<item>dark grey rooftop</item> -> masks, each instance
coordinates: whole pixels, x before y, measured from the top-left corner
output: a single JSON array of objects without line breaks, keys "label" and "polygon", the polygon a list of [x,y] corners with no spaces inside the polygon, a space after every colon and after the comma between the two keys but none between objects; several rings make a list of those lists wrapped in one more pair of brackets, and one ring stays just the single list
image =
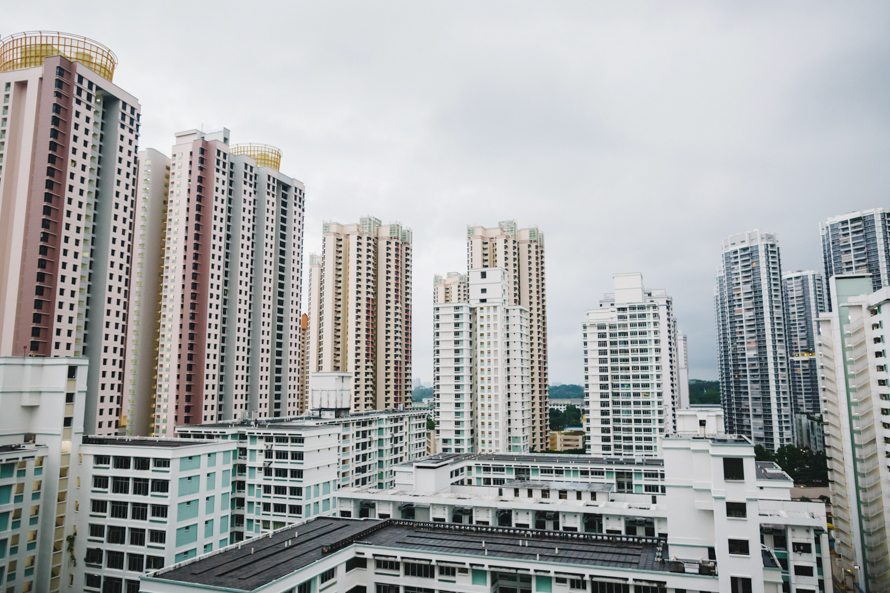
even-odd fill
[{"label": "dark grey rooftop", "polygon": [[430,465],[437,465],[443,462],[458,461],[481,461],[505,463],[554,463],[562,465],[605,465],[609,466],[620,465],[629,465],[659,467],[663,467],[664,463],[662,458],[608,458],[569,454],[551,454],[547,453],[525,454],[495,453],[487,454],[442,453],[414,461],[415,464]]},{"label": "dark grey rooftop", "polygon": [[[335,544],[380,523],[378,520],[366,520],[331,518],[313,519],[306,523],[274,532],[271,536],[255,538],[227,548],[218,553],[205,556],[194,561],[157,572],[152,576],[163,579],[232,589],[240,591],[251,591],[307,566],[323,557],[322,547]],[[289,540],[292,545],[284,546]]]},{"label": "dark grey rooftop", "polygon": [[282,529],[269,536],[246,541],[213,554],[151,574],[151,578],[199,584],[239,591],[251,591],[303,568],[338,550],[357,545],[409,551],[459,555],[479,559],[483,557],[531,562],[537,561],[570,565],[662,572],[683,572],[682,563],[670,561],[665,541],[654,538],[592,534],[390,520],[364,520],[322,517],[297,526]]},{"label": "dark grey rooftop", "polygon": [[763,480],[792,481],[789,475],[782,470],[775,462],[769,461],[756,461],[756,479]]},{"label": "dark grey rooftop", "polygon": [[123,445],[164,448],[190,447],[203,444],[226,443],[227,441],[186,439],[160,438],[145,438],[84,436],[82,442],[85,445],[89,444],[94,445],[114,445],[119,446]]}]

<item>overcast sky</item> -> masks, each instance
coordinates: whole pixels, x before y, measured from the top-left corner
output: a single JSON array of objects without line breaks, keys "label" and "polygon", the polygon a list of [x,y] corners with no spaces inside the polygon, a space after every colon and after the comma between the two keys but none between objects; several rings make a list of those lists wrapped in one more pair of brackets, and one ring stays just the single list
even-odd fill
[{"label": "overcast sky", "polygon": [[114,82],[142,100],[142,145],[169,153],[176,130],[231,128],[233,142],[267,142],[283,149],[282,171],[307,183],[306,253],[319,251],[322,220],[353,222],[367,213],[414,229],[414,375],[431,382],[431,289],[433,274],[466,269],[466,224],[491,225],[508,218],[540,227],[546,235],[551,382],[582,382],[581,326],[586,312],[610,289],[612,272],[640,271],[649,287],[665,289],[673,296],[680,326],[689,336],[691,377],[716,377],[715,324],[711,294],[723,236],[757,227],[780,235],[784,269],[821,268],[818,223],[828,215],[890,204],[890,2],[420,2],[164,2],[53,2],[4,0],[0,9],[0,34],[40,28],[85,34],[111,47],[121,60]]}]

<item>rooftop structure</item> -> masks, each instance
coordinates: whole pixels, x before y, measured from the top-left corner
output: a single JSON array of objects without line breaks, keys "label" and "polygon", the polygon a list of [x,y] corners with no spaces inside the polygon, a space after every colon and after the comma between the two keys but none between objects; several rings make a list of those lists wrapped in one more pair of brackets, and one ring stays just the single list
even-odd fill
[{"label": "rooftop structure", "polygon": [[0,39],[0,73],[35,67],[41,67],[47,58],[61,56],[83,65],[111,82],[118,62],[116,55],[107,47],[89,38],[74,34],[51,31],[33,31],[14,34]]}]

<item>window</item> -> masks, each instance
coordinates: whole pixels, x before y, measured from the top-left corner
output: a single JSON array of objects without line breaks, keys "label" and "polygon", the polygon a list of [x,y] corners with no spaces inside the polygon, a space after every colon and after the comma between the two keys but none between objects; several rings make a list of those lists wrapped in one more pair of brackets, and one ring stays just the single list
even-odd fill
[{"label": "window", "polygon": [[752,593],[752,580],[747,577],[731,577],[731,593]]},{"label": "window", "polygon": [[375,593],[400,593],[400,586],[398,585],[390,584],[376,583],[375,588]]},{"label": "window", "polygon": [[724,475],[724,480],[745,480],[744,471],[743,458],[727,457],[723,459]]},{"label": "window", "polygon": [[130,542],[130,545],[139,546],[145,546],[145,529],[130,528],[129,532],[130,536],[129,538]]},{"label": "window", "polygon": [[433,565],[431,564],[425,564],[410,562],[404,562],[404,575],[422,578],[434,578]]},{"label": "window", "polygon": [[807,576],[812,577],[814,574],[814,567],[810,566],[795,565],[793,571],[795,575],[800,576]]},{"label": "window", "polygon": [[112,525],[107,527],[107,539],[108,543],[117,544],[125,544],[126,527]]},{"label": "window", "polygon": [[129,494],[129,478],[116,476],[112,480],[112,492],[116,494]]},{"label": "window", "polygon": [[367,565],[367,560],[364,558],[354,557],[347,560],[346,565],[346,573],[359,568],[365,569]]},{"label": "window", "polygon": [[438,566],[439,577],[456,578],[456,567],[450,566]]},{"label": "window", "polygon": [[312,593],[312,580],[300,584],[297,588],[297,593]]},{"label": "window", "polygon": [[133,571],[142,572],[144,569],[144,559],[143,555],[139,554],[128,554],[128,570]]},{"label": "window", "polygon": [[801,554],[808,554],[812,553],[812,544],[804,542],[792,542],[792,549],[794,553]]},{"label": "window", "polygon": [[131,518],[137,520],[143,521],[148,520],[148,505],[144,503],[132,503]]},{"label": "window", "polygon": [[103,558],[103,550],[99,548],[87,548],[86,553],[85,560],[86,564],[101,565]]},{"label": "window", "polygon": [[124,569],[124,556],[123,552],[113,551],[106,551],[106,565],[108,568],[119,569]]},{"label": "window", "polygon": [[114,456],[114,469],[130,469],[131,465],[131,457],[126,457]]},{"label": "window", "polygon": [[128,503],[120,501],[112,501],[111,506],[111,511],[110,516],[114,518],[119,518],[126,519],[128,516]]},{"label": "window", "polygon": [[94,476],[93,481],[93,489],[107,490],[109,486],[109,480],[108,476]]},{"label": "window", "polygon": [[151,505],[151,516],[154,518],[166,518],[168,511],[167,507],[163,505]]},{"label": "window", "polygon": [[726,516],[729,518],[747,518],[747,507],[746,503],[742,502],[726,502]]},{"label": "window", "polygon": [[149,542],[153,544],[164,544],[166,540],[166,532],[159,530],[149,530]]},{"label": "window", "polygon": [[153,556],[145,556],[145,563],[146,561],[145,568],[147,570],[153,570],[163,568],[164,562],[163,557]]},{"label": "window", "polygon": [[729,554],[742,555],[749,556],[749,544],[748,540],[732,539],[728,539]]},{"label": "window", "polygon": [[133,478],[133,494],[136,495],[147,496],[149,493],[149,480],[146,478]]},{"label": "window", "polygon": [[319,583],[325,583],[335,578],[336,572],[336,568],[332,568],[323,572],[320,576]]},{"label": "window", "polygon": [[89,538],[95,538],[104,539],[105,535],[105,526],[97,524],[89,524]]},{"label": "window", "polygon": [[103,515],[107,514],[108,509],[108,505],[107,501],[103,500],[91,500],[91,512],[94,513]]},{"label": "window", "polygon": [[398,572],[400,569],[400,565],[398,561],[393,559],[375,559],[375,566],[376,570],[389,571],[393,571]]}]

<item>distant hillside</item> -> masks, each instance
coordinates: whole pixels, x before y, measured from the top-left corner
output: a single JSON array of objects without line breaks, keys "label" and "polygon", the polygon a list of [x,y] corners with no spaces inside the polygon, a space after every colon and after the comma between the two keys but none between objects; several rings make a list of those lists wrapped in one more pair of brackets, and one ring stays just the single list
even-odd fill
[{"label": "distant hillside", "polygon": [[584,398],[584,391],[583,386],[575,384],[562,384],[558,385],[550,385],[548,389],[550,398],[555,399],[575,399]]},{"label": "distant hillside", "polygon": [[689,379],[690,401],[691,404],[721,404],[719,381]]},{"label": "distant hillside", "polygon": [[412,401],[419,401],[427,399],[433,396],[433,387],[415,386],[412,391]]}]

